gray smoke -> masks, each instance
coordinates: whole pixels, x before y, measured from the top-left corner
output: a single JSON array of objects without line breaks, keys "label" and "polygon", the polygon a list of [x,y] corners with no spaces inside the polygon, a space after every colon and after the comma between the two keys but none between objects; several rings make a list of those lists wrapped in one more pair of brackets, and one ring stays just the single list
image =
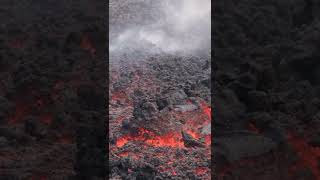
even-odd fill
[{"label": "gray smoke", "polygon": [[118,54],[132,52],[145,54],[162,53],[176,53],[191,54],[204,53],[209,54],[211,47],[211,0],[157,0],[111,0],[109,4],[110,14],[110,54]]}]

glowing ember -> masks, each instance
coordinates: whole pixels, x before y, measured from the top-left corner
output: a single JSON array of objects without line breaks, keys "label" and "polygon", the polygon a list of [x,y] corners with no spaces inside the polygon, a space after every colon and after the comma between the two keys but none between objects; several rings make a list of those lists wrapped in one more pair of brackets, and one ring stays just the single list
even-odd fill
[{"label": "glowing ember", "polygon": [[177,133],[169,133],[163,136],[156,136],[152,139],[149,139],[145,141],[147,144],[152,145],[158,147],[163,147],[167,146],[168,147],[173,147],[180,148],[184,147],[184,144],[182,140],[181,139],[181,134]]},{"label": "glowing ember", "polygon": [[187,130],[187,133],[195,139],[197,139],[198,140],[200,136],[198,133],[192,130]]},{"label": "glowing ember", "polygon": [[201,108],[202,110],[209,118],[211,121],[211,107],[207,105],[203,102],[201,104]]},{"label": "glowing ember", "polygon": [[198,175],[206,174],[206,173],[208,170],[208,168],[202,167],[198,167],[197,169],[196,167],[195,173]]},{"label": "glowing ember", "polygon": [[294,149],[298,155],[300,159],[300,160],[298,163],[299,165],[310,168],[310,169],[315,177],[317,178],[315,179],[320,179],[320,172],[318,162],[318,158],[320,158],[320,148],[314,147],[313,147],[307,143],[304,139],[297,137],[291,133],[289,133],[288,136],[288,141],[290,144]]},{"label": "glowing ember", "polygon": [[117,148],[118,147],[121,147],[125,145],[125,144],[129,142],[129,139],[132,139],[128,136],[124,136],[124,137],[119,138],[116,143]]},{"label": "glowing ember", "polygon": [[123,153],[119,153],[118,156],[125,157],[129,155],[129,152],[121,152]]},{"label": "glowing ember", "polygon": [[152,146],[159,147],[171,147],[180,148],[184,147],[184,142],[183,144],[182,138],[180,133],[168,133],[164,135],[158,136],[160,135],[155,135],[155,134],[147,130],[145,130],[141,128],[138,134],[139,135],[131,136],[124,136],[118,139],[116,143],[116,144],[117,147],[121,147],[128,143],[130,141],[142,141],[147,144]]},{"label": "glowing ember", "polygon": [[205,139],[205,143],[207,146],[211,145],[211,135],[207,135],[203,138]]}]

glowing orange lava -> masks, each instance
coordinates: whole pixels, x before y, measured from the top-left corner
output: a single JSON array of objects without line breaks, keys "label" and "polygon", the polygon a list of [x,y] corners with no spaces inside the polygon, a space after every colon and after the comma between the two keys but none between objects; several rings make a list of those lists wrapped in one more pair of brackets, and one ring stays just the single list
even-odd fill
[{"label": "glowing orange lava", "polygon": [[152,139],[149,139],[145,141],[147,144],[158,147],[173,147],[180,148],[184,147],[184,144],[182,140],[181,139],[181,134],[179,133],[168,133],[168,134],[161,136],[156,136]]},{"label": "glowing orange lava", "polygon": [[211,107],[207,105],[205,104],[207,103],[202,102],[201,104],[201,108],[202,110],[209,118],[211,121]]},{"label": "glowing orange lava", "polygon": [[192,130],[187,130],[186,132],[195,139],[197,139],[198,140],[200,136],[198,133]]},{"label": "glowing orange lava", "polygon": [[202,167],[198,167],[197,169],[196,167],[195,173],[200,176],[200,175],[205,174],[206,174],[206,173],[208,170],[208,168]]},{"label": "glowing orange lava", "polygon": [[183,144],[182,138],[180,133],[171,132],[164,135],[157,135],[147,130],[140,128],[138,135],[133,135],[131,136],[129,135],[121,137],[117,140],[116,145],[117,147],[121,147],[128,143],[130,141],[142,141],[147,144],[152,146],[159,147],[171,147],[180,148],[184,147],[184,142]]},{"label": "glowing orange lava", "polygon": [[125,157],[129,155],[129,152],[122,152],[118,154],[118,156]]},{"label": "glowing orange lava", "polygon": [[211,145],[211,135],[207,135],[203,138],[205,139],[205,143],[207,146]]},{"label": "glowing orange lava", "polygon": [[131,138],[129,137],[131,136],[126,136],[119,138],[116,143],[117,148],[118,147],[121,147],[128,143]]}]

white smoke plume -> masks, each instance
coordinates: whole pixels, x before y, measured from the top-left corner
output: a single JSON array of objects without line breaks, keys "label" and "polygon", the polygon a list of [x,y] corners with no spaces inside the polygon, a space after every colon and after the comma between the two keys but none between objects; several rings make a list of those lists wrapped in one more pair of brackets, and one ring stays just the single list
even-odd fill
[{"label": "white smoke plume", "polygon": [[[161,52],[170,53],[203,53],[210,54],[211,45],[211,0],[158,0],[156,3],[156,0],[111,0],[111,3],[117,1],[116,5],[112,6],[109,3],[109,8],[119,8],[112,15],[112,9],[110,16],[113,20],[115,15],[123,17],[129,17],[127,21],[119,22],[111,21],[110,27],[111,31],[110,38],[110,54],[115,53],[126,53],[129,51],[135,51],[141,53],[157,53]],[[131,10],[130,7],[124,8],[124,3],[128,3],[126,5],[137,9]],[[114,28],[111,26],[117,26],[118,22],[120,28]],[[143,4],[143,6],[138,6],[134,3]],[[140,16],[132,15],[136,13],[141,15]],[[116,7],[118,6],[123,6],[120,8]]]}]

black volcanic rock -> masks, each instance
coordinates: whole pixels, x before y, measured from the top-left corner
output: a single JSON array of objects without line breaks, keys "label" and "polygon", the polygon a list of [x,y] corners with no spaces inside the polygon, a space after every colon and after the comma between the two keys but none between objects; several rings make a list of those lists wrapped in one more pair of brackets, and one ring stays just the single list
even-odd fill
[{"label": "black volcanic rock", "polygon": [[[297,148],[298,144],[312,144],[305,147],[306,151],[312,149],[317,143],[317,136],[320,126],[317,113],[319,90],[319,64],[317,60],[319,56],[318,48],[320,35],[319,30],[319,3],[312,0],[274,1],[267,2],[246,0],[235,1],[229,0],[226,1],[216,1],[213,11],[213,33],[215,38],[213,39],[215,76],[213,84],[214,112],[213,130],[218,135],[217,139],[221,144],[236,141],[244,135],[237,134],[229,139],[218,140],[221,138],[229,138],[228,135],[240,131],[249,131],[270,140],[274,144],[278,146],[287,146],[287,148],[275,148],[273,153],[250,158],[254,163],[245,163],[248,158],[239,158],[239,162],[233,162],[225,168],[217,162],[217,179],[289,179],[318,179],[319,170],[312,170],[311,165],[296,154],[303,154],[302,150]],[[252,150],[249,154],[253,155],[261,149],[263,139],[255,141],[250,141]],[[288,173],[295,163],[301,164],[301,161],[306,162],[304,166],[297,168],[294,174]],[[230,146],[230,154],[237,155],[242,150]],[[230,100],[221,92],[225,89],[231,91],[228,96],[235,101]],[[225,147],[219,147],[219,155],[227,151]],[[289,135],[295,135],[301,138],[288,140]],[[307,153],[313,159],[318,159],[319,155]],[[229,173],[221,172],[221,169],[231,168]],[[279,167],[276,172],[267,167]],[[241,104],[243,108],[236,108],[236,104]],[[220,155],[219,159],[224,159]]]},{"label": "black volcanic rock", "polygon": [[156,118],[156,117],[158,113],[158,109],[156,104],[145,100],[141,100],[141,101],[135,103],[134,107],[133,116],[139,121],[151,121]]},{"label": "black volcanic rock", "polygon": [[200,142],[194,139],[192,136],[185,132],[181,132],[182,134],[182,138],[186,147],[205,147],[203,146],[205,145]]}]

